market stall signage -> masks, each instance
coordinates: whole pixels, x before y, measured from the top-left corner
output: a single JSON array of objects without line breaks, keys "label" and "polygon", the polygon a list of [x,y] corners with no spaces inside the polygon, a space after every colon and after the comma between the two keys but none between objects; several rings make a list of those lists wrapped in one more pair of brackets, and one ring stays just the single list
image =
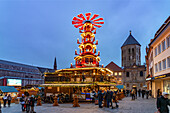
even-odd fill
[{"label": "market stall signage", "polygon": [[169,72],[168,74],[161,75],[153,77],[151,78],[154,79],[159,79],[164,78],[170,76]]}]

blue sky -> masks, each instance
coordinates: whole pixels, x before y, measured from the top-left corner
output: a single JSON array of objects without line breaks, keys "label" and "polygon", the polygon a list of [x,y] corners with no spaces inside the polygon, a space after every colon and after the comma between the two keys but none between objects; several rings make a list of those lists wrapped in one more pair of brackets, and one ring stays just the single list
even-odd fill
[{"label": "blue sky", "polygon": [[0,0],[0,59],[22,63],[30,65],[53,68],[54,58],[56,55],[57,61],[58,69],[70,67],[70,63],[74,63],[74,53],[76,48],[78,51],[78,45],[76,42],[77,38],[81,38],[78,29],[74,28],[72,24],[72,18],[77,15],[81,13],[91,12],[93,14],[99,14],[101,18],[103,16],[105,24],[101,28],[97,29],[96,39],[100,40],[97,48],[101,53],[101,59],[100,64],[104,64],[105,66],[112,61],[121,66],[121,47],[124,42],[129,34],[129,30],[132,30],[132,34],[141,45],[142,53],[141,61],[142,65],[145,61],[145,48],[148,44],[151,38],[153,38],[155,33],[163,23],[170,15],[170,0],[84,0],[17,0]]}]

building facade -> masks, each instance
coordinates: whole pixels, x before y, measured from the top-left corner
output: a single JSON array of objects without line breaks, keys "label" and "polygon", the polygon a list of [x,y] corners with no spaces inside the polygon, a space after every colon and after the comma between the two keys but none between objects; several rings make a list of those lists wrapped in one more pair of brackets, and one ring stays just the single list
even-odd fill
[{"label": "building facade", "polygon": [[142,89],[145,84],[145,65],[141,65],[141,48],[140,48],[141,46],[137,40],[132,36],[131,31],[130,32],[130,33],[128,37],[124,43],[121,48],[122,65],[122,66],[124,70],[124,73],[122,78],[123,80],[123,85],[127,86],[126,87],[126,89],[131,90],[132,88],[141,89]]},{"label": "building facade", "polygon": [[149,86],[151,86],[153,97],[156,97],[157,95],[157,90],[160,89],[162,93],[163,92],[167,92],[170,93],[170,15],[165,22],[163,24],[158,30],[155,34],[154,38],[152,39],[151,40],[148,46],[150,47],[146,48],[146,52],[147,70],[148,78],[147,78]]},{"label": "building facade", "polygon": [[116,85],[123,85],[123,80],[122,79],[124,72],[123,74],[123,69],[116,64],[112,61],[112,62],[109,63],[105,68],[106,68],[110,69],[113,73],[114,74],[110,76],[114,76]]},{"label": "building facade", "polygon": [[34,66],[27,65],[14,62],[7,61],[3,60],[0,60],[0,86],[21,86],[32,85],[36,85],[43,84],[44,82],[44,77],[42,75],[44,74],[39,70],[42,68],[38,68]]}]

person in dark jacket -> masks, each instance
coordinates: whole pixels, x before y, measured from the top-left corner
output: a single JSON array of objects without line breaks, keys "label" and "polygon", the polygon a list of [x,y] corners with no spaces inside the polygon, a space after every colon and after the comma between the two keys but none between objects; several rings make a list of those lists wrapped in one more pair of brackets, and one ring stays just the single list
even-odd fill
[{"label": "person in dark jacket", "polygon": [[170,100],[168,98],[168,93],[167,92],[163,92],[162,94],[163,95],[158,98],[157,99],[157,108],[160,113],[169,113],[168,105],[170,105]]},{"label": "person in dark jacket", "polygon": [[149,90],[146,90],[146,99],[148,99],[149,95]]},{"label": "person in dark jacket", "polygon": [[138,92],[139,98],[141,94],[141,89],[139,89]]},{"label": "person in dark jacket", "polygon": [[162,94],[161,90],[159,88],[157,91],[157,98],[159,98]]},{"label": "person in dark jacket", "polygon": [[32,113],[36,113],[34,112],[34,108],[35,100],[34,95],[32,95],[30,99],[31,112]]},{"label": "person in dark jacket", "polygon": [[9,108],[11,103],[12,97],[10,95],[10,93],[7,98],[8,102],[8,106]]},{"label": "person in dark jacket", "polygon": [[25,101],[25,97],[23,93],[22,96],[20,99],[21,107],[22,111],[25,111],[25,106],[24,108],[25,103],[24,99]]},{"label": "person in dark jacket", "polygon": [[142,97],[144,100],[145,91],[146,90],[142,89]]},{"label": "person in dark jacket", "polygon": [[118,102],[118,98],[114,92],[112,97],[113,101],[116,105],[116,107],[113,107],[112,105],[112,110],[114,108],[118,108],[119,107],[117,103]]},{"label": "person in dark jacket", "polygon": [[101,90],[99,90],[98,95],[98,100],[99,108],[103,108],[102,107],[103,95]]},{"label": "person in dark jacket", "polygon": [[106,94],[107,107],[108,109],[111,101],[111,94],[109,90],[108,90]]},{"label": "person in dark jacket", "polygon": [[3,97],[4,107],[6,107],[7,98],[7,94]]}]

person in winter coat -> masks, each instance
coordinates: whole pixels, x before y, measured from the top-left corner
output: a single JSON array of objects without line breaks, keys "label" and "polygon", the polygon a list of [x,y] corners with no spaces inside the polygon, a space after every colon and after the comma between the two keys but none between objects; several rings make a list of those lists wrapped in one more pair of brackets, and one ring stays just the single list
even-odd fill
[{"label": "person in winter coat", "polygon": [[135,96],[136,92],[135,94],[135,89],[132,89],[131,93],[132,99],[133,100],[135,100]]},{"label": "person in winter coat", "polygon": [[141,89],[139,89],[138,92],[139,98],[141,94]]},{"label": "person in winter coat", "polygon": [[29,113],[30,109],[30,99],[28,95],[25,99],[26,108],[26,112]]},{"label": "person in winter coat", "polygon": [[[119,107],[117,103],[118,102],[118,98],[114,92],[112,97],[113,101],[114,103],[115,101],[116,107],[117,109]],[[112,105],[112,110],[114,108]]]},{"label": "person in winter coat", "polygon": [[111,101],[111,94],[109,90],[108,90],[106,94],[107,107],[108,109]]},{"label": "person in winter coat", "polygon": [[22,96],[20,99],[21,107],[22,111],[25,111],[25,106],[24,108],[25,102],[25,97],[23,93]]},{"label": "person in winter coat", "polygon": [[170,100],[168,98],[168,93],[167,92],[163,92],[162,95],[163,96],[160,96],[157,100],[157,108],[160,113],[169,113],[168,105],[170,105]]},{"label": "person in winter coat", "polygon": [[30,99],[31,112],[31,113],[35,113],[34,109],[35,99],[33,94]]},{"label": "person in winter coat", "polygon": [[149,95],[149,90],[146,90],[146,99],[148,99]]},{"label": "person in winter coat", "polygon": [[6,107],[7,95],[7,94],[3,97],[4,107]]},{"label": "person in winter coat", "polygon": [[94,101],[95,91],[92,91],[90,94],[90,98],[92,99],[92,103],[94,103]]},{"label": "person in winter coat", "polygon": [[98,102],[99,108],[103,108],[102,107],[103,95],[101,90],[99,90],[98,95]]},{"label": "person in winter coat", "polygon": [[12,97],[10,95],[10,93],[7,98],[8,102],[8,106],[9,108],[11,103]]},{"label": "person in winter coat", "polygon": [[144,100],[144,96],[146,92],[143,88],[142,90],[142,97]]}]

